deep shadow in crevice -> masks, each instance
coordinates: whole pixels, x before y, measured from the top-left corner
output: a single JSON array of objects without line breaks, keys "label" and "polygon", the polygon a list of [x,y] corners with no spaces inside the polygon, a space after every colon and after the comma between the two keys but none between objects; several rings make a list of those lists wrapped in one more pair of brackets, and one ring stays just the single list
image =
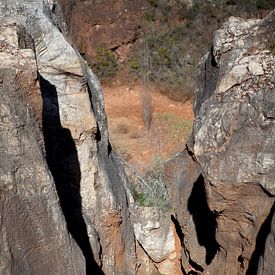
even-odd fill
[{"label": "deep shadow in crevice", "polygon": [[271,224],[275,209],[275,205],[274,203],[269,214],[262,225],[257,236],[255,249],[249,262],[249,265],[247,270],[246,275],[252,275],[257,274],[257,271],[260,258],[264,253],[266,241],[268,235],[271,231]]},{"label": "deep shadow in crevice", "polygon": [[195,225],[198,240],[199,244],[205,247],[206,251],[206,264],[210,264],[214,258],[219,249],[219,246],[217,242],[215,237],[217,224],[214,213],[211,212],[207,203],[206,194],[204,184],[204,180],[202,175],[200,175],[196,182],[195,182],[190,196],[188,200],[188,209],[193,218]]},{"label": "deep shadow in crevice", "polygon": [[189,258],[189,262],[190,266],[191,266],[196,270],[189,271],[188,274],[192,274],[196,275],[194,274],[199,274],[205,270],[198,264],[193,261]]},{"label": "deep shadow in crevice", "polygon": [[84,256],[86,263],[86,274],[104,274],[101,270],[94,259],[92,250],[89,241],[86,224],[82,215],[82,205],[80,193],[80,183],[81,175],[79,162],[75,144],[69,129],[63,128],[60,121],[58,100],[56,88],[47,81],[43,77],[39,76],[40,85],[43,102],[43,121],[42,123],[46,154],[46,159],[50,170],[54,179],[61,206],[66,222],[68,230],[80,248]]},{"label": "deep shadow in crevice", "polygon": [[178,220],[172,215],[171,214],[171,219],[175,227],[178,238],[179,237],[181,244],[182,247],[183,245],[183,243],[184,235],[182,231],[182,229],[180,225]]},{"label": "deep shadow in crevice", "polygon": [[215,59],[214,51],[214,47],[212,45],[211,50],[211,63],[212,67],[214,67],[218,68],[218,65]]}]

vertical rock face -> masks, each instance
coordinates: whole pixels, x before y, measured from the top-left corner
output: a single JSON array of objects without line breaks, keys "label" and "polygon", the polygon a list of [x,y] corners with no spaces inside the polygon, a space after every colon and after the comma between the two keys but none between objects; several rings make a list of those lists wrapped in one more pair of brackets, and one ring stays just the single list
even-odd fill
[{"label": "vertical rock face", "polygon": [[101,90],[97,79],[54,23],[48,2],[38,0],[34,1],[10,1],[1,1],[0,8],[1,31],[0,35],[1,77],[0,85],[1,91],[1,156],[1,228],[1,274],[89,274],[93,272],[111,274],[133,274],[135,269],[135,242],[127,205],[127,199],[122,179],[119,175],[123,172],[115,160],[108,139],[108,132]]},{"label": "vertical rock face", "polygon": [[193,270],[207,274],[253,274],[258,270],[258,274],[273,274],[275,265],[270,260],[274,255],[274,228],[272,218],[274,214],[275,166],[275,105],[274,76],[275,61],[274,52],[274,40],[275,12],[262,20],[251,20],[245,21],[232,17],[215,33],[213,49],[202,62],[196,101],[194,107],[196,116],[192,137],[185,153],[172,161],[169,165],[173,167],[180,162],[185,168],[176,170],[169,175],[175,182],[172,189],[172,199],[176,204],[176,215],[182,234],[182,243],[183,249],[182,258],[183,266],[186,272]]},{"label": "vertical rock face", "polygon": [[19,49],[19,32],[24,40],[23,31],[15,24],[1,23],[0,42],[1,47],[0,58],[0,141],[1,145],[0,154],[0,169],[1,187],[0,203],[1,207],[0,226],[0,274],[7,274],[84,274],[85,270],[84,259],[79,248],[68,233],[63,215],[60,208],[54,182],[45,160],[45,152],[43,146],[43,137],[41,131],[41,118],[42,104],[37,77],[37,71],[34,53],[31,49]]}]

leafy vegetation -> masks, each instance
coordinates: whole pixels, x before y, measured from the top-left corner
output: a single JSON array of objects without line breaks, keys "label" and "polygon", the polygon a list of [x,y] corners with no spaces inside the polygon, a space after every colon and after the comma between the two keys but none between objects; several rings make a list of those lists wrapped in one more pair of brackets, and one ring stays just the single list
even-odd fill
[{"label": "leafy vegetation", "polygon": [[118,65],[116,57],[115,57],[111,51],[107,49],[105,45],[101,46],[97,48],[97,53],[95,59],[95,60],[91,66],[96,75],[103,81],[107,79],[115,76],[118,70]]},{"label": "leafy vegetation", "polygon": [[136,175],[130,178],[132,189],[132,194],[135,200],[140,206],[153,207],[158,207],[164,211],[168,211],[171,207],[170,201],[170,197],[167,191],[164,180],[164,161],[159,157],[156,158],[154,166],[145,173],[145,176],[140,176]]},{"label": "leafy vegetation", "polygon": [[[148,73],[150,83],[157,85],[166,94],[173,99],[179,101],[183,101],[192,97],[195,87],[195,81],[197,68],[201,58],[211,47],[213,31],[219,28],[224,21],[230,16],[253,17],[260,17],[265,15],[263,10],[270,10],[275,8],[275,1],[267,0],[195,0],[192,7],[186,5],[184,0],[148,0],[151,8],[145,12],[143,28],[144,32],[143,44],[137,53],[131,66],[131,71],[134,71],[141,76]],[[144,63],[145,59],[147,63],[145,67]]]}]

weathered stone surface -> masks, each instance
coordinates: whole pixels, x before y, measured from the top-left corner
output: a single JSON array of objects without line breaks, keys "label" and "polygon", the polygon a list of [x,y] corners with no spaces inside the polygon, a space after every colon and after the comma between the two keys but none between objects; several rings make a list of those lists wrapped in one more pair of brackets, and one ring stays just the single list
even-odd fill
[{"label": "weathered stone surface", "polygon": [[56,26],[62,29],[64,25],[51,11],[55,11],[55,1],[29,0],[2,0],[0,4],[0,144],[1,211],[0,222],[0,274],[99,274],[103,271],[107,274],[143,274],[158,271],[164,274],[180,274],[179,254],[185,273],[226,274],[248,274],[257,270],[258,274],[274,274],[274,180],[275,168],[274,135],[275,131],[274,60],[271,49],[274,30],[274,13],[265,19],[245,21],[233,17],[215,34],[213,50],[203,61],[197,97],[194,107],[196,118],[192,137],[186,150],[165,165],[167,184],[176,213],[171,218],[169,213],[163,214],[153,208],[135,207],[124,172],[112,151],[109,139],[102,94],[99,82],[85,62]]},{"label": "weathered stone surface", "polygon": [[131,219],[133,224],[136,239],[146,253],[156,266],[159,271],[163,274],[181,274],[181,271],[179,259],[179,254],[178,248],[180,247],[178,237],[174,227],[174,224],[171,222],[170,213],[163,212],[157,208],[153,207],[139,207],[132,211]]},{"label": "weathered stone surface", "polygon": [[[18,214],[11,214],[7,220],[8,210],[1,220],[1,229],[5,238],[3,252],[15,251],[12,256],[1,253],[1,258],[5,257],[5,274],[82,274],[94,272],[100,273],[99,267],[107,274],[132,274],[135,270],[135,239],[130,221],[124,184],[119,174],[123,173],[114,158],[108,139],[108,132],[101,89],[97,79],[69,42],[55,25],[48,3],[42,0],[28,1],[1,1],[0,8],[1,36],[1,67],[14,69],[10,83],[19,83],[16,92],[19,100],[8,102],[16,110],[12,104],[22,104],[19,99],[24,97],[21,89],[27,96],[26,105],[34,105],[29,109],[24,108],[25,115],[19,116],[22,121],[6,137],[6,131],[9,127],[4,129],[4,138],[0,144],[11,144],[14,148],[13,154],[22,161],[14,160],[14,169],[9,163],[14,158],[2,157],[8,161],[0,163],[6,172],[2,173],[8,186],[14,186],[13,190],[0,201],[5,206],[19,208]],[[25,238],[18,230],[7,230],[17,221],[22,220],[23,231],[30,232],[34,229],[34,234],[28,233]],[[25,193],[33,193],[32,197],[28,196],[29,204],[20,208],[21,204],[25,205],[27,197],[13,192],[22,186]],[[29,126],[24,120],[27,114],[34,117],[38,124]],[[2,118],[5,122],[10,116],[10,111],[4,107],[0,110],[4,112]],[[20,181],[21,174],[30,186],[24,188]],[[27,150],[30,157],[31,172],[24,162],[28,163]],[[18,180],[11,175],[18,173]],[[23,129],[27,129],[29,136],[24,133]],[[29,242],[23,238],[34,239]],[[58,198],[62,211],[58,206]],[[38,164],[33,165],[37,158]],[[11,270],[10,265],[17,269]],[[26,143],[24,149],[21,144]],[[20,220],[17,215],[23,216]],[[30,208],[28,213],[26,207]]]},{"label": "weathered stone surface", "polygon": [[0,222],[0,273],[4,275],[9,274],[85,274],[85,262],[80,250],[67,231],[65,220],[60,207],[54,183],[46,162],[41,129],[42,111],[42,101],[37,80],[37,69],[34,54],[31,49],[20,49],[18,43],[18,34],[20,30],[18,25],[1,25],[1,36],[0,41],[1,45],[0,82],[0,177],[1,181],[0,204],[1,209]]},{"label": "weathered stone surface", "polygon": [[[275,249],[274,251],[275,243],[275,224],[274,205],[270,213],[270,214],[263,225],[261,229],[262,234],[259,239],[258,237],[257,239],[256,248],[258,244],[258,246],[262,255],[259,255],[258,251],[255,249],[253,256],[255,256],[255,264],[251,266],[251,273],[253,273],[256,269],[256,264],[258,263],[257,275],[258,274],[274,274],[275,270],[274,262],[275,254]],[[265,236],[267,232],[271,232],[267,236]],[[264,239],[266,237],[266,241],[264,244]],[[261,251],[262,246],[263,247],[265,248]]]},{"label": "weathered stone surface", "polygon": [[153,263],[153,262],[148,256],[141,246],[140,246],[138,242],[137,242],[136,246],[137,260],[136,274],[140,275],[145,274],[153,274],[158,272],[157,268],[156,267]]},{"label": "weathered stone surface", "polygon": [[[129,207],[131,220],[134,230],[137,245],[136,246],[136,274],[153,274],[159,272],[162,274],[182,274],[180,260],[181,250],[181,246],[179,237],[172,219],[171,218],[172,211],[165,203],[165,210],[163,210],[164,207],[148,207],[140,205],[140,202],[135,200],[132,193],[133,187],[136,192],[146,196],[148,191],[148,182],[130,165],[118,157],[117,158],[118,161],[123,163],[127,175],[131,182],[130,184],[127,178],[125,178],[126,175],[120,174],[121,178],[124,179],[125,187],[129,201]],[[161,190],[163,191],[163,186]]]},{"label": "weathered stone surface", "polygon": [[[178,169],[167,177],[174,179],[176,183],[171,188],[172,195],[176,208],[176,218],[182,232],[182,241],[183,251],[182,260],[184,269],[188,272],[192,269],[207,274],[245,274],[256,270],[258,265],[258,272],[270,272],[275,266],[270,261],[274,247],[272,240],[273,232],[263,226],[267,220],[271,221],[270,212],[274,202],[275,180],[275,167],[274,78],[275,59],[270,46],[274,40],[275,12],[262,20],[243,20],[235,18],[231,18],[215,33],[213,50],[202,60],[202,64],[196,101],[194,107],[196,117],[193,130],[192,138],[187,151],[176,158],[170,166],[181,163],[186,168]],[[260,259],[259,239],[266,243],[265,252]]]},{"label": "weathered stone surface", "polygon": [[175,158],[170,160],[166,165],[165,169],[166,183],[172,183],[170,188],[171,192],[171,199],[173,203],[176,214],[176,217],[173,219],[177,230],[178,235],[180,238],[182,247],[181,256],[182,266],[186,272],[201,271],[202,269],[201,265],[205,264],[212,259],[217,250],[217,243],[215,239],[215,219],[208,206],[204,185],[204,182],[199,165],[196,162],[191,153],[186,150],[182,153],[178,154]]}]

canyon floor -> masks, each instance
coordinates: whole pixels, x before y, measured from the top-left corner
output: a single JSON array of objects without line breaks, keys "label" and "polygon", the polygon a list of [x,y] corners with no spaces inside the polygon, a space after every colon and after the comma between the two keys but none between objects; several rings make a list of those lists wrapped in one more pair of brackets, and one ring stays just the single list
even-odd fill
[{"label": "canyon floor", "polygon": [[168,159],[183,148],[186,141],[192,130],[193,114],[191,101],[181,102],[174,101],[159,92],[157,88],[151,88],[150,91],[152,99],[152,122],[150,130],[146,130],[142,117],[142,108],[141,99],[144,87],[141,83],[136,83],[132,84],[108,85],[103,86],[106,113],[107,113],[111,144],[121,157],[141,172],[146,168],[154,165],[154,162],[160,158],[164,160]]}]

